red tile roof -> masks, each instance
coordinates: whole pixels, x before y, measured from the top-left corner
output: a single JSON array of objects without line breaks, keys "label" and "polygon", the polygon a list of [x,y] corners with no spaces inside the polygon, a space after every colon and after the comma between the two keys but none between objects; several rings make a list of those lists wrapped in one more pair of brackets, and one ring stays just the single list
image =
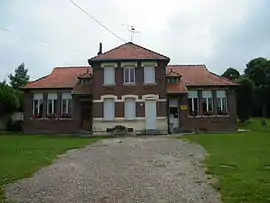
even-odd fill
[{"label": "red tile roof", "polygon": [[90,66],[83,66],[81,67],[58,67],[54,68],[51,74],[37,80],[33,81],[29,83],[25,86],[22,88],[26,89],[31,88],[31,89],[40,88],[44,88],[42,89],[49,88],[73,88],[77,83],[77,77],[82,74],[84,74],[90,71]]},{"label": "red tile roof", "polygon": [[77,83],[74,87],[72,91],[72,94],[91,94],[91,85],[89,84],[83,84]]},{"label": "red tile roof", "polygon": [[122,45],[94,57],[90,59],[90,61],[93,60],[93,61],[98,60],[108,60],[127,59],[150,59],[165,60],[169,60],[169,58],[156,52],[150,50],[140,46],[131,42],[129,42]]},{"label": "red tile roof", "polygon": [[167,68],[167,74],[172,70],[176,73],[182,75],[181,81],[182,80],[185,84],[187,86],[210,86],[208,85],[215,86],[235,86],[238,84],[226,78],[217,75],[213,73],[209,72],[205,65],[168,65]]},{"label": "red tile roof", "polygon": [[177,84],[167,84],[167,93],[187,93],[188,91],[187,92],[187,88],[184,83],[185,82],[181,82]]}]

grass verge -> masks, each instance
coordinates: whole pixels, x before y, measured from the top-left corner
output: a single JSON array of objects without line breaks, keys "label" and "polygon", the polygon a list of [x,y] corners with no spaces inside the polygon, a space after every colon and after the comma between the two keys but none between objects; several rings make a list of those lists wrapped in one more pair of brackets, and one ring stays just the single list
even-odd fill
[{"label": "grass verge", "polygon": [[225,203],[263,203],[270,202],[270,142],[270,130],[269,126],[263,127],[260,128],[260,119],[252,119],[249,123],[242,124],[241,128],[251,129],[253,131],[240,133],[220,134],[200,134],[186,135],[179,138],[200,144],[206,149],[209,154],[205,162],[208,170],[207,172],[219,179],[219,183],[215,186],[220,192]]},{"label": "grass verge", "polygon": [[82,137],[54,136],[28,135],[0,135],[0,202],[5,202],[4,191],[4,186],[7,184],[19,179],[31,176],[35,172],[40,168],[47,165],[51,164],[53,160],[57,158],[57,155],[64,153],[68,150],[83,147],[93,142],[98,141],[102,137],[80,138]]}]

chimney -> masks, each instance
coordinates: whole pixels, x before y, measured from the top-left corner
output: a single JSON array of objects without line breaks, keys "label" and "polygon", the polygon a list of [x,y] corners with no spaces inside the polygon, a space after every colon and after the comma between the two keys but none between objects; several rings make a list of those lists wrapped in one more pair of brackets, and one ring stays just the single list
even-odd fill
[{"label": "chimney", "polygon": [[102,54],[102,43],[99,43],[99,48],[98,55]]}]

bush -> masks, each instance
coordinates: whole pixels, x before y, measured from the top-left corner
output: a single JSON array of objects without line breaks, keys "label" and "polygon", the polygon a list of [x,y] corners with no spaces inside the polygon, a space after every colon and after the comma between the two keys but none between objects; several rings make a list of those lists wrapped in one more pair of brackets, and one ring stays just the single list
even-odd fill
[{"label": "bush", "polygon": [[9,119],[6,124],[6,127],[8,131],[17,132],[21,132],[23,131],[22,127],[23,121],[19,120],[14,120],[14,121],[11,119]]}]

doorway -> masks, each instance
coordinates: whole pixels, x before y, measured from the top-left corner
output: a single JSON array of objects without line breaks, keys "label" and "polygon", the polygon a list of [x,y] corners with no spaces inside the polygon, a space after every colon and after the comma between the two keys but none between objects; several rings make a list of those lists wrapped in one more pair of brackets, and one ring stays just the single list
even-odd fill
[{"label": "doorway", "polygon": [[148,130],[152,130],[156,129],[156,125],[157,115],[156,110],[157,112],[156,101],[157,100],[146,100],[145,103],[145,108],[146,124],[146,129]]},{"label": "doorway", "polygon": [[91,131],[92,127],[92,107],[91,102],[87,101],[88,102],[84,101],[86,102],[81,102],[81,129],[89,131]]}]

